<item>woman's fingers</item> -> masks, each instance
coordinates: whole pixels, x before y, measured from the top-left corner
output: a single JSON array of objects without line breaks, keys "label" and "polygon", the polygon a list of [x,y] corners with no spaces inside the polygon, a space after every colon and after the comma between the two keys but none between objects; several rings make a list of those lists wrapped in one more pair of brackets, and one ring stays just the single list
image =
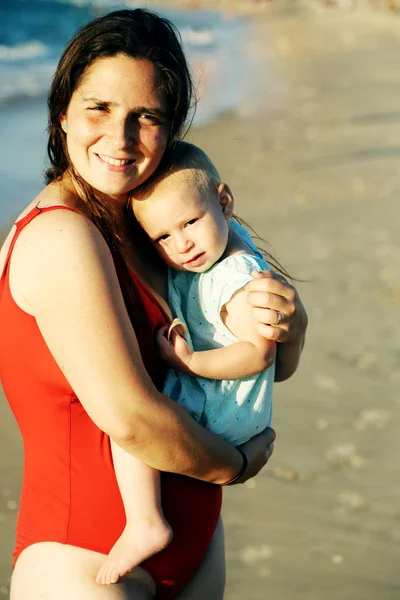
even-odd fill
[{"label": "woman's fingers", "polygon": [[253,317],[257,320],[269,325],[276,326],[283,326],[287,323],[289,316],[287,313],[288,309],[287,307],[279,306],[280,310],[276,309],[268,308],[261,308],[253,307]]},{"label": "woman's fingers", "polygon": [[264,444],[270,444],[274,442],[276,438],[276,434],[275,430],[271,427],[268,427],[264,430],[254,438],[252,438],[253,440],[257,439],[258,440],[263,440]]},{"label": "woman's fingers", "polygon": [[275,431],[271,428],[267,427],[265,430],[244,444],[239,447],[245,453],[248,460],[248,465],[246,470],[242,477],[236,483],[243,483],[248,479],[255,476],[265,465],[269,459],[273,451],[273,443],[276,436]]},{"label": "woman's fingers", "polygon": [[254,278],[246,287],[248,301],[253,307],[253,312],[259,333],[268,339],[280,342],[286,342],[295,338],[300,333],[305,331],[307,324],[306,313],[295,289],[282,275],[268,271],[264,271],[260,273],[253,273]]},{"label": "woman's fingers", "polygon": [[264,324],[259,322],[257,325],[257,330],[260,335],[268,340],[277,342],[282,343],[288,341],[289,335],[288,329],[281,327],[273,326]]},{"label": "woman's fingers", "polygon": [[273,452],[274,448],[274,442],[272,442],[267,446],[266,453],[266,462],[268,461]]},{"label": "woman's fingers", "polygon": [[257,322],[257,330],[260,335],[272,341],[283,342],[287,341],[291,326],[290,321],[290,317],[282,311],[281,314],[282,318],[278,326],[277,323],[278,319],[277,317],[278,313],[274,310],[259,308],[253,308],[253,313],[254,317]]},{"label": "woman's fingers", "polygon": [[266,295],[271,296],[280,296],[288,302],[293,302],[296,297],[296,290],[282,275],[268,271],[261,272],[253,272],[252,275],[255,278],[246,285],[246,291],[248,292],[249,298],[250,303],[254,305],[259,306],[258,302],[262,301],[264,307],[265,299],[261,301],[261,297]]}]

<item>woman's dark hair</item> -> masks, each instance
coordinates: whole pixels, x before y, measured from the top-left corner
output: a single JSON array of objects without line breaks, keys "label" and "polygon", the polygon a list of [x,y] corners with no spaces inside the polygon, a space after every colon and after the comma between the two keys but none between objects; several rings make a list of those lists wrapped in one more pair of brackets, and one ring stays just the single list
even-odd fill
[{"label": "woman's dark hair", "polygon": [[154,65],[160,75],[165,96],[170,127],[167,148],[183,136],[190,124],[186,125],[190,113],[195,104],[193,84],[184,53],[181,46],[179,33],[174,25],[168,20],[144,9],[116,11],[94,20],[79,29],[65,49],[60,59],[51,86],[48,99],[49,119],[48,128],[49,136],[47,149],[51,165],[45,174],[47,183],[59,179],[69,168],[83,195],[82,200],[83,206],[103,233],[108,239],[119,238],[109,211],[96,197],[94,190],[76,173],[70,162],[66,142],[66,137],[61,127],[60,118],[66,112],[73,93],[79,85],[87,69],[96,59],[124,54],[135,59],[145,59]]}]

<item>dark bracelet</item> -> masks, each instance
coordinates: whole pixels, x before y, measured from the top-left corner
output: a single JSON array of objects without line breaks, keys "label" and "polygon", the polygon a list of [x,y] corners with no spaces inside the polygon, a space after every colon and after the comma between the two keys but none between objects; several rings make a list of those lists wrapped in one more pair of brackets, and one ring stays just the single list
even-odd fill
[{"label": "dark bracelet", "polygon": [[248,460],[246,455],[239,447],[235,448],[239,451],[243,459],[243,462],[241,467],[237,475],[235,475],[232,479],[222,485],[226,486],[234,483],[242,477],[246,470],[248,465]]}]

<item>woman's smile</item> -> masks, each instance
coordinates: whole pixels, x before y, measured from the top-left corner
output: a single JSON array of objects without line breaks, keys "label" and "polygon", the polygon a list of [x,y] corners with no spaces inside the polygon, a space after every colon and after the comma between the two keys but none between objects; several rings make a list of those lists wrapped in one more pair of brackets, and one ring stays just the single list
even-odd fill
[{"label": "woman's smile", "polygon": [[69,156],[77,172],[97,191],[114,199],[120,198],[126,201],[126,195],[133,189],[142,183],[154,172],[160,161],[166,147],[168,136],[168,124],[165,95],[160,86],[160,76],[154,65],[146,60],[133,58],[120,54],[115,56],[98,59],[89,68],[81,83],[72,96],[67,112],[60,120],[65,132]]},{"label": "woman's smile", "polygon": [[129,169],[136,161],[133,159],[122,159],[116,158],[102,154],[94,153],[96,157],[98,157],[102,164],[103,163],[104,167],[111,171],[116,172],[121,172],[123,173],[129,170]]}]

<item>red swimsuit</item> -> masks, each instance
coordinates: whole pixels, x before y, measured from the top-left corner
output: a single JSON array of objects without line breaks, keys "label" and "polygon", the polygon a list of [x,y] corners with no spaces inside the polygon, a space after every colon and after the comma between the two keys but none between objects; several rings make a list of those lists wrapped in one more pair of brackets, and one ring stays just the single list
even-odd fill
[{"label": "red swimsuit", "polygon": [[[24,471],[14,559],[28,546],[37,542],[50,541],[73,545],[107,554],[125,527],[125,515],[113,468],[109,439],[89,418],[49,351],[34,318],[18,307],[12,297],[9,285],[9,261],[13,247],[22,229],[39,213],[67,207],[51,207],[43,209],[35,208],[16,224],[17,230],[11,243],[0,284],[0,377],[7,398],[20,427],[24,443]],[[173,599],[182,591],[197,569],[207,550],[219,518],[222,494],[220,487],[177,475],[162,474],[162,503],[165,515],[174,532],[172,543],[163,551],[142,564],[157,582],[157,599]],[[165,375],[165,367],[155,351],[154,338],[156,330],[168,321],[168,317],[149,290],[133,275],[130,279],[120,257],[114,256],[115,264],[129,314],[137,318],[136,330],[145,366],[157,386],[161,386]]]}]

